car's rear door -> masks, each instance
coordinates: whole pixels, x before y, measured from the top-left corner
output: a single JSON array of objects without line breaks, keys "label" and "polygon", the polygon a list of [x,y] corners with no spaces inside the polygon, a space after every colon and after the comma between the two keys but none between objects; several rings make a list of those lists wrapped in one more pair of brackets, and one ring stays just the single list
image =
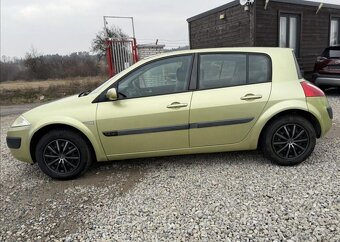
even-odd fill
[{"label": "car's rear door", "polygon": [[242,141],[249,132],[262,112],[269,98],[271,90],[271,60],[269,56],[262,54],[230,53],[213,53],[211,54],[200,54],[199,61],[198,90],[193,93],[190,114],[190,146],[195,147],[215,145],[233,144]]},{"label": "car's rear door", "polygon": [[120,81],[117,86],[119,94],[119,100],[113,101],[106,101],[98,103],[97,116],[97,124],[100,137],[103,147],[108,157],[121,154],[128,154],[187,148],[189,147],[189,136],[188,131],[189,123],[189,110],[192,96],[192,92],[188,90],[188,84],[190,77],[192,65],[192,55],[186,55],[184,56],[169,57],[148,64],[134,71]]}]

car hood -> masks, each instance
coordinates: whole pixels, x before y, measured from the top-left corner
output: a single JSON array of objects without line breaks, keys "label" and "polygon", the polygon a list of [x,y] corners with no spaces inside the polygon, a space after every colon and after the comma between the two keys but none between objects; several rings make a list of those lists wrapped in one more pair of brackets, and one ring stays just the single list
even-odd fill
[{"label": "car hood", "polygon": [[76,119],[80,121],[85,120],[94,120],[95,113],[96,109],[96,103],[92,103],[95,97],[91,95],[80,97],[78,95],[74,95],[69,97],[64,98],[39,106],[28,111],[22,114],[29,122],[38,122],[44,120],[49,120],[49,122],[53,122],[53,120],[72,119]]},{"label": "car hood", "polygon": [[63,109],[67,106],[64,105],[70,105],[78,101],[79,101],[78,95],[75,95],[71,96],[63,98],[50,102],[44,104],[34,108],[22,114],[26,117],[34,113],[40,113],[49,112],[62,111],[59,109]]}]

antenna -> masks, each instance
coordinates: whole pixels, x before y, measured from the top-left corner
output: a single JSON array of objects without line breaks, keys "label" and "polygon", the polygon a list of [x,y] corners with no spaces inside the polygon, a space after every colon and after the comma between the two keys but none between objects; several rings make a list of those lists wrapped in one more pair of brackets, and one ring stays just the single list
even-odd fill
[{"label": "antenna", "polygon": [[325,3],[320,3],[320,4],[316,12],[317,15],[323,6],[324,4]]},{"label": "antenna", "polygon": [[265,3],[264,9],[267,10],[267,7],[269,3],[269,0],[266,0]]},{"label": "antenna", "polygon": [[240,0],[240,5],[243,6],[247,4],[248,2],[248,0]]}]

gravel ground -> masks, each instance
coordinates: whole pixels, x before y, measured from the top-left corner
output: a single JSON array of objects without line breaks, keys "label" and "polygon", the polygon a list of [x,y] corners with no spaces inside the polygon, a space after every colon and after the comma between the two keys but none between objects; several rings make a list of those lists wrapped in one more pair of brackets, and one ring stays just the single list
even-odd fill
[{"label": "gravel ground", "polygon": [[41,173],[36,165],[31,166],[12,159],[5,144],[5,134],[15,115],[1,117],[0,208],[0,241],[31,241],[42,240],[71,241],[75,240],[102,241],[260,241],[340,241],[340,115],[340,95],[334,94],[328,97],[335,114],[334,127],[326,138],[319,140],[312,156],[304,163],[295,167],[281,167],[270,164],[258,151],[225,153],[142,159],[114,162],[96,165],[84,176],[76,180],[63,182],[51,180]]}]

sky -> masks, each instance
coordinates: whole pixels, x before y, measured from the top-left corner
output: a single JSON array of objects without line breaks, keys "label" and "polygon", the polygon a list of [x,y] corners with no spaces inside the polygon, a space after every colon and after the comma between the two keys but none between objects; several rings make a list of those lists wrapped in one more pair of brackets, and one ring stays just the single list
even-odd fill
[{"label": "sky", "polygon": [[[103,28],[103,16],[134,16],[136,36],[138,43],[151,43],[159,39],[159,44],[166,44],[166,48],[171,48],[188,45],[188,26],[186,19],[193,16],[224,4],[231,1],[224,0],[121,0],[0,0],[1,18],[1,43],[0,56],[22,57],[33,48],[41,54],[67,54],[79,51],[90,51],[91,43],[96,33]],[[108,25],[116,24],[126,33],[132,36],[132,29],[129,20],[120,20],[108,19]],[[340,4],[340,0],[314,0],[318,2],[323,2]]]}]

